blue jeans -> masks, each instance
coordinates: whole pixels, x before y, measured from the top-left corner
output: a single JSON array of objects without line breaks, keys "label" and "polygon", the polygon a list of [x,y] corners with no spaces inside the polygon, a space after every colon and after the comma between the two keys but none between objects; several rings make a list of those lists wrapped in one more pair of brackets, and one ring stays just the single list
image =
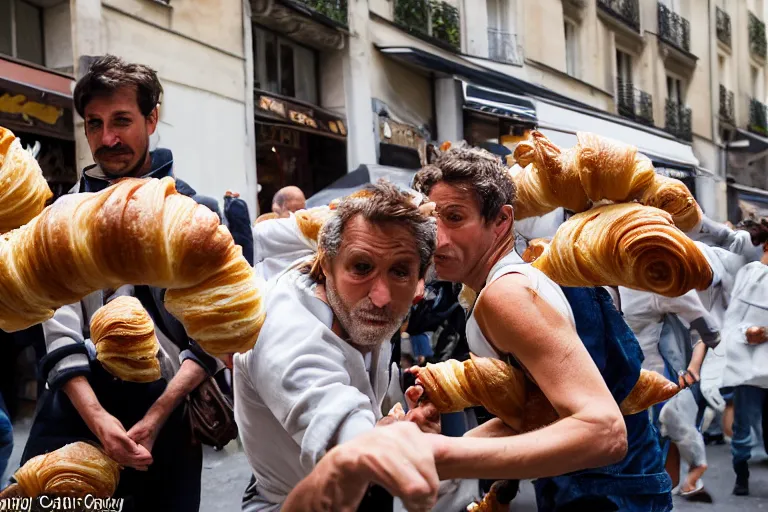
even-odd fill
[{"label": "blue jeans", "polygon": [[731,447],[733,465],[750,460],[753,442],[751,428],[753,424],[759,425],[762,417],[763,405],[768,390],[752,386],[735,386],[733,396],[734,409],[733,436]]},{"label": "blue jeans", "polygon": [[[0,396],[0,479],[5,471],[13,450],[13,436],[12,425],[1,393]],[[0,482],[0,487],[2,487],[2,482]]]}]

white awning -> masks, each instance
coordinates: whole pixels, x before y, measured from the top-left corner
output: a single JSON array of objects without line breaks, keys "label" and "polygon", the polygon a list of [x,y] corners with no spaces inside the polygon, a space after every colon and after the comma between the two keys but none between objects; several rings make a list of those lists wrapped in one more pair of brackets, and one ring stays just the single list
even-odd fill
[{"label": "white awning", "polygon": [[644,127],[636,123],[606,116],[573,107],[566,107],[547,101],[536,99],[536,110],[540,131],[556,144],[564,148],[573,146],[577,143],[576,131],[591,132],[629,144],[637,146],[641,152],[656,162],[687,167],[695,169],[699,167],[699,161],[695,156],[691,146],[682,142],[657,129]]}]

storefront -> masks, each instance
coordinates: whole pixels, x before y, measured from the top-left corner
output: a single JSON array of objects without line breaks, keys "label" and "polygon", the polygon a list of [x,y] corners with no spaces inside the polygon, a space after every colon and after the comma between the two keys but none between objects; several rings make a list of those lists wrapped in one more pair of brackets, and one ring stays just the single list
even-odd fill
[{"label": "storefront", "polygon": [[487,149],[495,153],[513,152],[518,143],[528,138],[530,131],[536,127],[536,112],[533,104],[529,99],[516,95],[462,81],[463,129],[465,138],[469,144]]},{"label": "storefront", "polygon": [[298,186],[307,197],[324,188],[347,172],[346,155],[346,143],[347,131],[345,120],[334,114],[314,106],[289,100],[263,91],[256,91],[255,103],[257,168],[261,190],[259,194],[259,212],[271,212],[272,197],[280,188],[290,185]]},{"label": "storefront", "polygon": [[254,102],[257,169],[258,182],[261,188],[258,199],[260,213],[270,212],[273,196],[280,188],[291,185],[299,187],[307,197],[322,189],[347,172],[347,129],[344,117],[318,106],[320,94],[318,80],[319,51],[276,32],[254,25],[253,34],[254,69]]},{"label": "storefront", "polygon": [[13,131],[20,139],[23,146],[32,149],[54,194],[54,199],[65,193],[77,182],[71,86],[73,78],[32,65],[0,58],[0,125]]},{"label": "storefront", "polygon": [[725,152],[726,156],[727,176],[728,220],[734,224],[746,219],[754,219],[762,217],[768,217],[768,138],[743,130],[735,130],[733,139],[726,144]]}]

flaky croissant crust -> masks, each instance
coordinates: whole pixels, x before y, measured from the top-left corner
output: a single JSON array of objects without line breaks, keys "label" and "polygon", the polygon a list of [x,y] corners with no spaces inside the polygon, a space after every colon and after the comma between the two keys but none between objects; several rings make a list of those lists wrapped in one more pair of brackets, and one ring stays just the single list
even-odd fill
[{"label": "flaky croissant crust", "polygon": [[152,382],[161,378],[161,372],[157,354],[160,347],[152,320],[138,299],[128,296],[120,296],[98,310],[91,319],[91,337],[96,349],[97,359],[108,372],[124,381],[133,382]]},{"label": "flaky croissant crust", "polygon": [[[73,194],[63,197],[26,225],[0,237],[0,329],[13,332],[47,320],[59,306],[76,302],[93,291],[129,284],[168,288],[175,302],[205,303],[205,319],[190,326],[193,317],[180,318],[190,336],[205,349],[208,342],[216,342],[212,354],[234,352],[253,345],[261,325],[257,320],[263,317],[263,306],[255,275],[226,227],[221,225],[215,213],[176,191],[173,179],[125,179],[98,193]],[[223,276],[225,270],[238,269],[231,276]],[[168,305],[172,314],[179,314],[179,310]],[[238,307],[241,313],[233,313],[233,307]],[[236,290],[236,296],[228,295],[231,290]],[[228,293],[220,293],[225,286]]]},{"label": "flaky croissant crust", "polygon": [[20,142],[10,130],[0,126],[0,234],[19,227],[30,221],[42,211],[46,203],[53,195],[49,188],[36,159],[22,147]]},{"label": "flaky croissant crust", "polygon": [[[527,378],[523,372],[502,361],[491,358],[482,358],[472,355],[470,360],[462,362],[451,360],[416,369],[417,383],[423,387],[427,397],[441,413],[456,412],[472,406],[482,406],[513,428],[522,433],[543,427],[557,420],[558,414],[538,387]],[[632,415],[645,410],[655,404],[669,399],[680,391],[679,387],[656,372],[641,370],[638,380],[629,395],[619,404],[623,415]]]},{"label": "flaky croissant crust", "polygon": [[62,496],[84,497],[89,494],[98,497],[111,497],[116,490],[120,474],[120,466],[100,449],[88,443],[76,441],[50,453],[37,456],[29,460],[15,473],[14,477],[25,496],[35,498],[43,494]]},{"label": "flaky croissant crust", "polygon": [[651,161],[634,147],[596,134],[583,132],[577,133],[578,142],[574,147],[562,150],[541,133],[534,130],[529,140],[519,143],[514,154],[517,163],[525,169],[512,171],[510,176],[516,185],[518,194],[515,204],[515,216],[518,220],[532,216],[540,216],[560,207],[579,213],[587,210],[594,204],[609,201],[616,203],[638,201],[645,205],[657,207],[670,213],[675,224],[683,231],[690,231],[701,221],[702,213],[691,193],[682,182],[656,174]]},{"label": "flaky croissant crust", "polygon": [[690,238],[674,226],[668,212],[634,203],[601,206],[574,216],[559,227],[550,244],[532,264],[561,286],[622,286],[672,297],[683,295],[692,289],[703,290],[708,289],[713,277],[712,269],[701,251]]}]

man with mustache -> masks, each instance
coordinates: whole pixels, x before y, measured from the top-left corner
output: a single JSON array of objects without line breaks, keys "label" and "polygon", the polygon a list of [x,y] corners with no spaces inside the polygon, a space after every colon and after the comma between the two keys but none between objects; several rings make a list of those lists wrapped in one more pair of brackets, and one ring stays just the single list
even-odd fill
[{"label": "man with mustache", "polygon": [[[435,223],[421,214],[409,196],[392,185],[382,183],[371,187],[369,196],[344,200],[319,234],[317,257],[299,262],[276,279],[266,297],[266,319],[253,349],[234,358],[235,413],[242,443],[256,478],[246,492],[243,511],[276,511],[282,507],[292,489],[304,480],[332,447],[345,444],[394,419],[383,417],[382,405],[390,378],[399,378],[390,374],[390,338],[402,325],[432,257],[435,241]],[[429,432],[439,432],[439,417],[433,409],[420,408],[405,417]],[[379,510],[388,497],[373,491],[362,510]],[[423,504],[412,504],[415,510],[429,509]]]},{"label": "man with mustache", "polygon": [[671,483],[664,470],[656,434],[645,412],[623,418],[617,403],[624,399],[637,382],[642,356],[638,343],[613,305],[612,299],[603,288],[561,288],[534,267],[526,265],[514,249],[514,214],[515,188],[504,165],[493,155],[478,149],[459,148],[450,150],[416,174],[415,189],[428,196],[439,226],[434,262],[440,279],[463,283],[479,294],[467,320],[467,337],[471,352],[479,356],[502,359],[522,370],[542,391],[561,417],[557,422],[533,432],[521,433],[522,425],[506,425],[497,417],[460,438],[434,437],[435,458],[440,478],[534,479],[539,511],[671,511]]},{"label": "man with mustache", "polygon": [[[224,367],[222,363],[206,353],[188,337],[183,327],[165,308],[163,301],[165,290],[147,286],[127,286],[116,290],[102,290],[89,295],[79,302],[59,308],[43,326],[48,354],[41,360],[41,372],[47,380],[47,387],[22,457],[22,463],[39,454],[51,451],[75,440],[97,441],[115,461],[124,466],[116,496],[126,497],[126,510],[195,512],[200,506],[202,448],[192,437],[188,423],[183,414],[185,398],[208,377]],[[154,70],[144,65],[128,63],[115,56],[108,55],[95,61],[74,89],[75,108],[85,121],[85,133],[96,164],[85,169],[78,190],[82,192],[97,192],[108,187],[117,179],[126,177],[159,178],[173,175],[173,156],[168,149],[149,150],[149,139],[157,127],[159,102],[163,89]],[[112,377],[95,358],[95,349],[90,341],[89,326],[92,315],[111,299],[124,294],[134,295],[151,314],[162,349],[172,361],[160,380],[150,383],[125,382]],[[183,181],[176,179],[177,191],[209,206],[208,202]],[[251,236],[248,218],[244,229],[239,231]]]}]

